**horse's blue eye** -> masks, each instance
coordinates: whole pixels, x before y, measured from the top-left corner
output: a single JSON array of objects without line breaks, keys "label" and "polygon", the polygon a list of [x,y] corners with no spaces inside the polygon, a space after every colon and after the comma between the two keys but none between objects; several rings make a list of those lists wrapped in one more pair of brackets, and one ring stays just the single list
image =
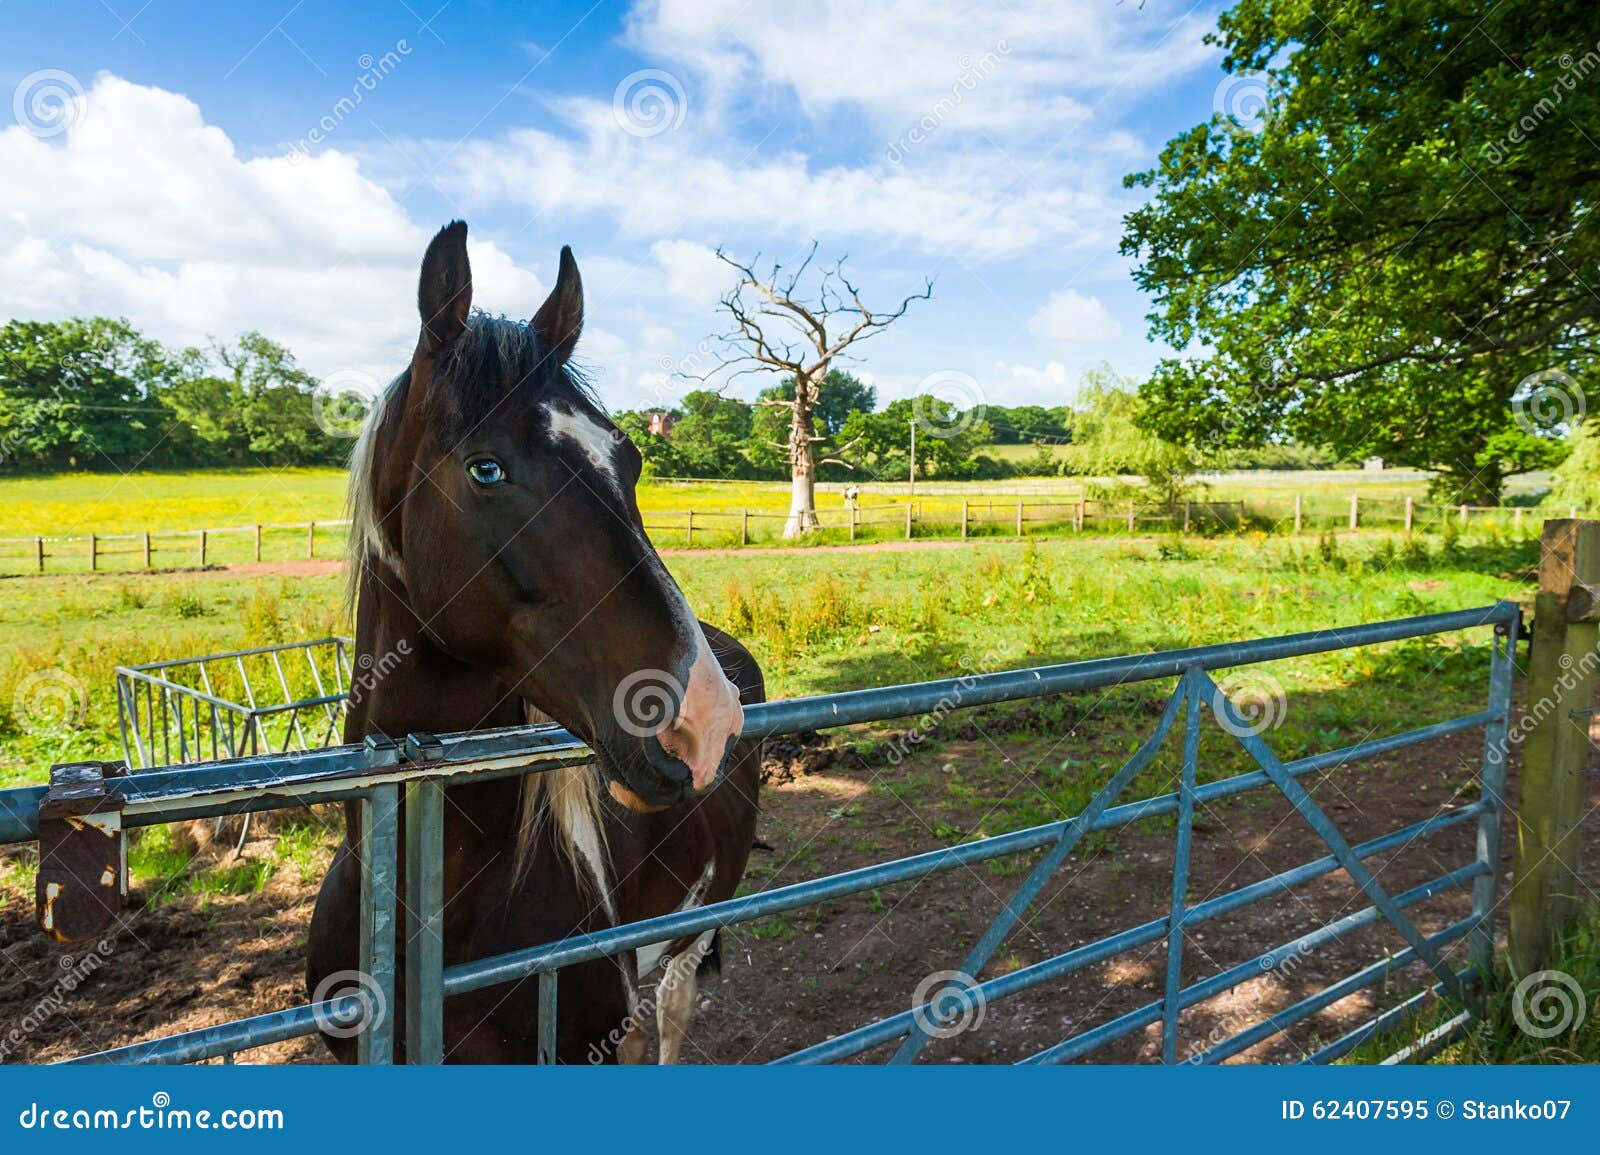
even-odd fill
[{"label": "horse's blue eye", "polygon": [[467,468],[470,477],[480,485],[494,485],[504,480],[505,474],[503,468],[500,463],[491,459],[486,459],[470,463]]}]

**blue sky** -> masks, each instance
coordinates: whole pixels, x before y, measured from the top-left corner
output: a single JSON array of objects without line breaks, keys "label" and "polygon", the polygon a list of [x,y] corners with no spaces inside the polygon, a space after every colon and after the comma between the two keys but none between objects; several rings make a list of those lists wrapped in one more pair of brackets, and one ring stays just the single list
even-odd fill
[{"label": "blue sky", "polygon": [[[670,404],[720,325],[714,302],[730,280],[712,250],[791,263],[816,240],[823,256],[845,255],[868,303],[888,307],[934,276],[935,296],[862,351],[860,370],[888,400],[942,375],[961,374],[992,404],[1067,402],[1083,369],[1102,360],[1137,376],[1164,352],[1146,342],[1143,302],[1117,249],[1120,215],[1137,202],[1120,177],[1152,163],[1163,142],[1230,99],[1216,50],[1201,43],[1217,14],[1213,5],[1072,0],[779,3],[715,0],[521,5],[464,0],[206,5],[122,0],[35,4],[0,4],[0,84],[14,96],[0,126],[0,316],[125,315],[155,337],[190,344],[256,327],[288,343],[311,370],[359,386],[393,376],[415,342],[415,270],[428,235],[452,216],[469,220],[479,306],[525,317],[543,297],[561,244],[573,245],[588,288],[588,325],[581,355],[610,405]],[[760,383],[744,378],[729,390],[748,397]]]}]

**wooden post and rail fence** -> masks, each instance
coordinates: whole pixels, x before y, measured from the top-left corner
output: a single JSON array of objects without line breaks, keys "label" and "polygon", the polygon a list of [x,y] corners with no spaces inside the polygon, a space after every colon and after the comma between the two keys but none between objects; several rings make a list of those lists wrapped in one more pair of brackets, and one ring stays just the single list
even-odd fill
[{"label": "wooden post and rail fence", "polygon": [[[1351,493],[1346,500],[1326,493],[1310,499],[1299,494],[1242,500],[1181,500],[1170,505],[1070,494],[1064,496],[966,497],[946,495],[818,509],[819,529],[836,531],[843,539],[1000,536],[1021,537],[1036,533],[1224,533],[1247,529],[1272,533],[1338,533],[1372,529],[1404,532],[1458,530],[1483,523],[1518,536],[1534,528],[1524,508],[1424,504],[1409,496]],[[341,556],[343,520],[328,520],[197,529],[0,538],[0,572],[89,571],[190,567],[307,558]],[[646,512],[646,527],[661,547],[743,546],[780,537],[787,512],[750,508]],[[138,559],[132,566],[110,560],[131,555]]]}]

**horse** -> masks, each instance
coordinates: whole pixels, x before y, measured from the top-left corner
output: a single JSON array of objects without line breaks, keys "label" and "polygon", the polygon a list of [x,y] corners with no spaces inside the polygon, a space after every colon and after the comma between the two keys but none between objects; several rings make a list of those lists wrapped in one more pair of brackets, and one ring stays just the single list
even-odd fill
[{"label": "horse", "polygon": [[[593,764],[446,788],[444,808],[444,955],[447,966],[731,898],[754,843],[759,775],[758,744],[740,739],[744,706],[765,699],[761,669],[742,644],[696,617],[645,534],[636,498],[642,456],[606,416],[570,361],[584,320],[581,279],[570,248],[562,248],[555,287],[528,323],[473,310],[466,223],[454,220],[432,239],[422,260],[418,296],[421,330],[410,364],[382,394],[351,454],[351,585],[358,668],[373,672],[349,701],[344,737],[461,732],[553,718],[593,751]],[[709,933],[562,970],[555,1057],[563,1062],[643,1062],[648,1050],[640,983],[662,972],[654,1002],[661,1063],[679,1060],[696,996],[696,976],[716,967],[718,940]],[[446,1063],[535,1062],[539,1022],[537,983],[525,980],[445,1000]],[[362,843],[358,807],[346,805],[346,833],[319,892],[308,937],[307,988],[314,998],[357,968]],[[326,1029],[322,1035],[338,1060],[354,1061],[356,1040]],[[403,1016],[394,1014],[397,1052],[403,1053]]]}]

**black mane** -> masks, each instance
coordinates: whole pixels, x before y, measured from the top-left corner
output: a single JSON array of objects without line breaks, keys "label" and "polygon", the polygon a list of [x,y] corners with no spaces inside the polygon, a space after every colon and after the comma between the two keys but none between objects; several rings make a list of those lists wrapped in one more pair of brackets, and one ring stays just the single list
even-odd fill
[{"label": "black mane", "polygon": [[448,436],[472,429],[498,411],[504,412],[510,391],[519,395],[510,402],[527,408],[552,398],[573,398],[604,414],[605,409],[581,373],[570,361],[564,363],[544,344],[529,324],[512,318],[475,310],[441,366],[444,388],[439,390]]}]

